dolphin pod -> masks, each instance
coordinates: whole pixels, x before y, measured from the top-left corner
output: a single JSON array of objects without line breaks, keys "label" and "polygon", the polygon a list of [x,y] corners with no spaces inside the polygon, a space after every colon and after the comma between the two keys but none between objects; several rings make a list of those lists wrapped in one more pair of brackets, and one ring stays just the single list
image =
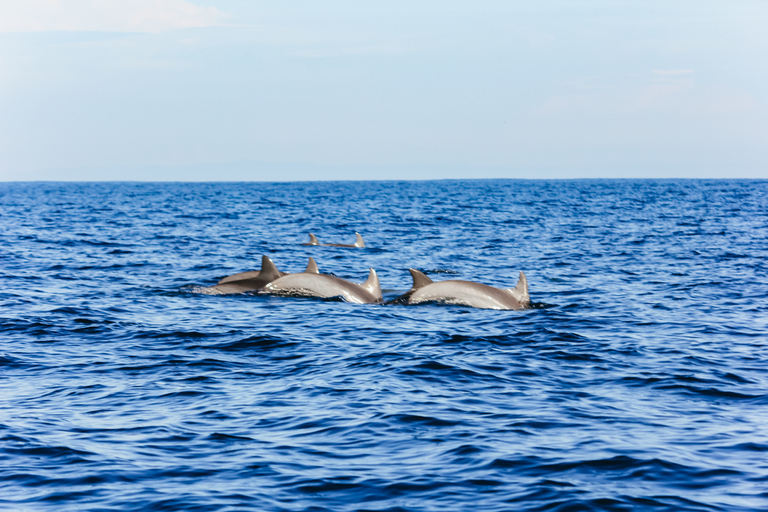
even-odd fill
[{"label": "dolphin pod", "polygon": [[[225,277],[213,286],[203,289],[204,294],[231,294],[249,292],[264,294],[326,298],[339,297],[348,302],[358,304],[382,303],[383,298],[378,277],[374,269],[370,268],[367,280],[360,284],[339,278],[333,275],[320,273],[316,262],[310,257],[305,271],[293,274],[281,272],[267,256],[263,256],[261,270],[244,272]],[[412,288],[400,297],[390,300],[388,304],[400,304],[413,305],[428,302],[439,302],[485,309],[518,310],[531,308],[527,277],[520,271],[518,282],[514,288],[502,289],[472,281],[450,280],[435,282],[418,270],[409,269],[413,282]]]},{"label": "dolphin pod", "polygon": [[353,244],[329,243],[320,243],[316,236],[309,232],[310,242],[301,244],[307,246],[329,246],[334,247],[357,248],[365,248],[365,244],[363,239],[361,235],[356,232],[356,242]]}]

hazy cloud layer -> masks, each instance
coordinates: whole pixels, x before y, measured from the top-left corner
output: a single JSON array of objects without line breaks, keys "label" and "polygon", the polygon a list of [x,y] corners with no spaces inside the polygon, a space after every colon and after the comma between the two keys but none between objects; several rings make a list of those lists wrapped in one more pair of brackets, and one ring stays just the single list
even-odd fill
[{"label": "hazy cloud layer", "polygon": [[678,70],[654,70],[655,74],[663,76],[671,76],[680,75],[693,74],[695,70],[691,69],[680,69]]},{"label": "hazy cloud layer", "polygon": [[1,0],[0,5],[0,32],[88,31],[115,32],[159,32],[172,29],[221,25],[226,15],[214,7],[202,7],[183,0]]},{"label": "hazy cloud layer", "polygon": [[[768,68],[762,66],[768,42],[768,2],[726,2],[711,0],[609,0],[513,2],[506,0],[369,0],[279,0],[0,0],[0,180],[57,179],[175,179],[216,180],[441,178],[450,177],[768,177]],[[205,26],[205,30],[171,30]]]}]

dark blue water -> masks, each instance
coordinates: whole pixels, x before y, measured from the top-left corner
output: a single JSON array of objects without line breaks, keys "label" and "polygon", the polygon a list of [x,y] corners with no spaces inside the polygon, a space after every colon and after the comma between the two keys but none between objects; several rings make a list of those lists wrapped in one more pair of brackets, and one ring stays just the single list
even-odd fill
[{"label": "dark blue water", "polygon": [[[0,508],[10,510],[359,511],[695,511],[768,510],[768,181],[448,181],[444,182],[160,184],[122,183],[0,183]],[[257,268],[265,253],[285,272],[302,271],[310,254],[324,271],[361,283],[375,267],[388,299],[410,288],[409,266],[429,272],[433,279],[468,279],[509,288],[525,270],[536,310],[498,311],[443,305],[353,305],[341,301],[253,295],[211,296],[197,292],[228,274]],[[311,230],[324,242],[354,242],[354,230],[365,235],[366,250],[302,246]]]}]

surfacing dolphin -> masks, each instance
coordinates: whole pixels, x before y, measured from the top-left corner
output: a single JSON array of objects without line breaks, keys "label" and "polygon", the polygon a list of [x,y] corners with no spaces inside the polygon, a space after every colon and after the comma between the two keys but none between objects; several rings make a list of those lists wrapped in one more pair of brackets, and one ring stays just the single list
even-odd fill
[{"label": "surfacing dolphin", "polygon": [[411,304],[434,301],[486,309],[509,310],[518,310],[530,308],[530,300],[526,276],[521,270],[516,288],[502,289],[471,281],[453,280],[434,282],[424,274],[414,269],[409,269],[413,279],[413,287],[407,293],[395,300],[397,302]]},{"label": "surfacing dolphin", "polygon": [[358,284],[327,274],[321,274],[314,260],[310,257],[305,272],[287,275],[274,280],[263,288],[262,293],[324,298],[340,297],[349,303],[364,304],[382,302],[382,295],[379,280],[374,269],[370,268],[368,278],[363,284]]},{"label": "surfacing dolphin", "polygon": [[360,234],[356,232],[356,242],[353,244],[327,243],[320,243],[315,235],[309,232],[310,242],[301,244],[307,246],[330,246],[335,247],[358,248],[364,248],[365,246],[364,240]]},{"label": "surfacing dolphin", "polygon": [[209,294],[228,294],[241,293],[259,290],[263,288],[271,282],[287,274],[279,271],[275,265],[267,256],[263,256],[261,270],[244,272],[239,273],[228,276],[222,279],[215,285],[204,289],[203,292]]}]

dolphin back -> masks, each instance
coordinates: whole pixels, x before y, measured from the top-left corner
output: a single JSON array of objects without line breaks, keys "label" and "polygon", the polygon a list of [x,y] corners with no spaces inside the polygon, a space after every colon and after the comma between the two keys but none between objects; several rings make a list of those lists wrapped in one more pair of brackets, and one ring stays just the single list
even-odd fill
[{"label": "dolphin back", "polygon": [[530,305],[530,299],[528,293],[528,284],[525,275],[521,272],[517,287],[509,289],[501,289],[473,281],[453,280],[434,282],[424,274],[414,269],[409,269],[413,280],[413,287],[404,295],[395,300],[401,303],[414,304],[432,301],[463,305],[478,308],[504,310],[510,310],[527,309]]},{"label": "dolphin back", "polygon": [[265,254],[262,258],[262,265],[260,271],[254,271],[244,272],[225,277],[219,281],[216,285],[206,288],[204,293],[213,294],[225,294],[240,293],[259,290],[271,282],[287,274],[280,272],[272,261]]},{"label": "dolphin back", "polygon": [[413,269],[408,269],[411,275],[413,280],[413,285],[411,290],[415,290],[423,287],[429,284],[432,284],[433,282],[430,278],[421,272],[417,270]]},{"label": "dolphin back", "polygon": [[263,255],[262,260],[262,265],[260,273],[259,278],[265,282],[265,284],[277,279],[282,276],[281,275],[275,264],[265,255]]},{"label": "dolphin back", "polygon": [[272,282],[265,287],[263,293],[270,293],[280,295],[289,295],[325,298],[340,297],[348,302],[360,304],[375,303],[381,300],[362,285],[345,280],[332,275],[309,273],[305,272],[285,276]]},{"label": "dolphin back", "polygon": [[379,279],[374,269],[370,267],[368,279],[360,285],[370,293],[378,300],[383,300]]},{"label": "dolphin back", "polygon": [[336,247],[359,248],[365,248],[365,243],[362,236],[356,232],[356,241],[354,244],[332,243],[320,243],[317,237],[313,233],[309,233],[310,241],[307,243],[301,244],[307,246],[323,246]]},{"label": "dolphin back", "polygon": [[315,261],[312,257],[309,257],[308,264],[306,268],[305,273],[318,274],[320,273],[317,265]]},{"label": "dolphin back", "polygon": [[528,283],[525,274],[521,271],[519,275],[519,279],[517,285],[513,288],[509,288],[508,290],[512,295],[521,305],[525,307],[529,306],[530,302]]}]

